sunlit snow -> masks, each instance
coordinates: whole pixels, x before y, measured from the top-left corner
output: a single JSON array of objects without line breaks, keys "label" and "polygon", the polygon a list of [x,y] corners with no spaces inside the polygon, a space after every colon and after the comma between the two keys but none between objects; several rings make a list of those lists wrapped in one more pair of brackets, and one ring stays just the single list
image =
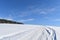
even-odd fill
[{"label": "sunlit snow", "polygon": [[59,33],[60,27],[56,27],[48,26],[36,25],[29,25],[21,24],[23,25],[15,24],[0,24],[0,40],[59,40],[60,36],[60,31]]}]

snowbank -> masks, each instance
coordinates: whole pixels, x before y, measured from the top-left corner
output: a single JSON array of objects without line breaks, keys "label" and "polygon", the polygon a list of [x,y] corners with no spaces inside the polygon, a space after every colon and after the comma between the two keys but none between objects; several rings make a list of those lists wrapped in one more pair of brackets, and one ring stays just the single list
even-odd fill
[{"label": "snowbank", "polygon": [[60,26],[59,28],[57,27],[47,27],[49,26],[45,27],[47,26],[35,25],[25,25],[13,24],[0,24],[0,40],[59,40],[59,36],[60,32],[59,34]]}]

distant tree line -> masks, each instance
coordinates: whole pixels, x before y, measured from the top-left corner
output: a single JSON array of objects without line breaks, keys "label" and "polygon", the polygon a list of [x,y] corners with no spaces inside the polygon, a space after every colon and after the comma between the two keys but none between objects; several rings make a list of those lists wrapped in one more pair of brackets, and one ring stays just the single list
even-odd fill
[{"label": "distant tree line", "polygon": [[23,24],[23,23],[10,20],[2,19],[0,19],[0,23],[4,23],[15,24]]}]

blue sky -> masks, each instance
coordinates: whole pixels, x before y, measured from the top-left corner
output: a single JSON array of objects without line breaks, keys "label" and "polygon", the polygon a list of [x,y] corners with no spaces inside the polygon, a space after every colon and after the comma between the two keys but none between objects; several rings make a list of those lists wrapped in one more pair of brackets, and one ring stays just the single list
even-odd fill
[{"label": "blue sky", "polygon": [[9,19],[10,20],[14,20],[20,22],[22,22],[26,24],[31,24],[42,25],[40,24],[45,25],[53,25],[60,26],[60,0],[0,0],[0,18]]}]

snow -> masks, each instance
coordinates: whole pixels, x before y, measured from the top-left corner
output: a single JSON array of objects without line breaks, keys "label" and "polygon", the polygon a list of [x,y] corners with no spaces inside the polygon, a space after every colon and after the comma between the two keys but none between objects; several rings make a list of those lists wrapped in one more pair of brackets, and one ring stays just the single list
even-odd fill
[{"label": "snow", "polygon": [[51,27],[55,30],[56,34],[57,38],[56,36],[57,40],[59,40],[60,38],[60,27]]},{"label": "snow", "polygon": [[36,25],[32,25],[20,24],[22,25],[18,24],[0,24],[0,40],[59,40],[60,36],[60,31],[59,33],[60,27],[48,26]]}]

